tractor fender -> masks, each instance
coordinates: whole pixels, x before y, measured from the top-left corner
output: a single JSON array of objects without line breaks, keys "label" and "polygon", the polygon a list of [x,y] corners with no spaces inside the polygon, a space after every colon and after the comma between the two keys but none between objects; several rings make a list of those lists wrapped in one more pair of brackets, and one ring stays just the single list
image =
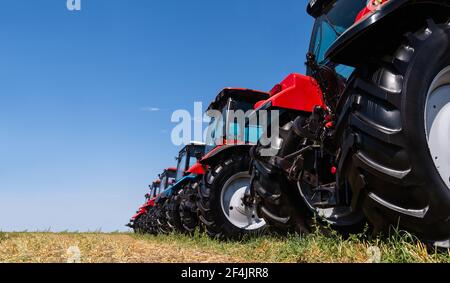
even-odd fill
[{"label": "tractor fender", "polygon": [[139,217],[147,212],[147,210],[141,208],[136,214],[131,217],[132,222],[133,221],[137,219]]},{"label": "tractor fender", "polygon": [[278,110],[283,112],[300,113],[311,113],[317,105],[325,109],[327,108],[324,99],[323,94],[319,85],[313,77],[295,73],[291,73],[282,82],[274,86],[274,87],[270,92],[270,97],[266,100],[259,101],[254,106],[255,111],[250,115],[254,115],[261,110]]},{"label": "tractor fender", "polygon": [[152,199],[150,200],[142,206],[142,208],[147,209],[154,206],[155,202],[155,199]]},{"label": "tractor fender", "polygon": [[249,155],[250,149],[254,146],[251,144],[239,144],[237,145],[224,145],[216,147],[211,153],[211,154],[206,155],[200,162],[202,165],[211,167],[217,164],[222,160],[225,158],[234,154],[245,155],[243,154]]},{"label": "tractor fender", "polygon": [[160,200],[164,200],[171,197],[173,193],[177,191],[178,190],[182,189],[184,185],[191,181],[196,179],[198,177],[195,175],[187,175],[182,178],[177,182],[173,185],[171,186],[160,194],[157,199],[156,202],[159,202]]},{"label": "tractor fender", "polygon": [[399,41],[406,32],[417,29],[424,25],[425,21],[429,18],[437,17],[443,21],[447,21],[450,10],[450,5],[447,0],[389,0],[378,9],[362,18],[357,20],[354,24],[335,40],[328,50],[325,56],[333,62],[355,67],[359,67],[366,63],[370,57],[374,57],[379,54],[386,54],[386,52],[399,44]]},{"label": "tractor fender", "polygon": [[203,165],[199,162],[197,162],[186,171],[190,174],[199,175],[204,175],[205,173],[205,169]]},{"label": "tractor fender", "polygon": [[150,199],[140,207],[139,206],[138,213],[139,215],[147,212],[149,208],[153,207],[155,204],[155,202],[156,198],[151,198],[153,199]]}]

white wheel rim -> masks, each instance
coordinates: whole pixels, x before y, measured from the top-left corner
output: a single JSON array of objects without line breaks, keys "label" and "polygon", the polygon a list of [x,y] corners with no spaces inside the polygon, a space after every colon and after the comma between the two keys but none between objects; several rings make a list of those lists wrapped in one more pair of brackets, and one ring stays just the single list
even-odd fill
[{"label": "white wheel rim", "polygon": [[248,230],[255,230],[264,226],[265,222],[263,219],[259,218],[256,212],[256,206],[246,206],[243,201],[244,197],[249,190],[251,176],[247,172],[242,172],[234,175],[225,183],[222,189],[220,202],[221,200],[222,211],[231,224],[241,229]]},{"label": "white wheel rim", "polygon": [[450,65],[437,74],[430,87],[427,96],[425,108],[425,126],[428,145],[430,153],[436,168],[442,178],[448,189],[450,189]]}]

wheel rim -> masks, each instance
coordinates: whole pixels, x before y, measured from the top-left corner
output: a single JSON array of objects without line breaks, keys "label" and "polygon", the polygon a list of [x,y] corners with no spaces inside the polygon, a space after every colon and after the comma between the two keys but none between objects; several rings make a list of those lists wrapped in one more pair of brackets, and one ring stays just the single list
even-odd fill
[{"label": "wheel rim", "polygon": [[257,216],[255,205],[250,206],[246,206],[243,201],[244,196],[249,193],[249,186],[251,177],[248,173],[242,172],[232,176],[223,186],[221,194],[221,202],[222,210],[227,219],[235,226],[241,229],[248,230],[255,230],[265,226],[265,221]]},{"label": "wheel rim", "polygon": [[449,145],[450,137],[450,66],[448,66],[438,73],[438,74],[433,81],[428,91],[425,108],[425,124],[426,134],[429,150],[435,166],[441,177],[449,190],[450,188],[450,149]]}]

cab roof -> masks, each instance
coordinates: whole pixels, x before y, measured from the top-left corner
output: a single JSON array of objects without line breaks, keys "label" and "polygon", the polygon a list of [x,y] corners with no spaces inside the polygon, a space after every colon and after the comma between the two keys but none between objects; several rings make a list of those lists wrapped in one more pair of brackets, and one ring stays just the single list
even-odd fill
[{"label": "cab roof", "polygon": [[331,3],[335,2],[337,0],[310,0],[307,6],[307,13],[313,17],[316,18],[321,15],[324,8]]},{"label": "cab roof", "polygon": [[213,102],[212,101],[207,110],[220,110],[225,102],[230,98],[240,101],[245,101],[251,103],[255,103],[259,101],[264,100],[269,98],[269,93],[250,89],[240,88],[225,88],[218,94]]}]

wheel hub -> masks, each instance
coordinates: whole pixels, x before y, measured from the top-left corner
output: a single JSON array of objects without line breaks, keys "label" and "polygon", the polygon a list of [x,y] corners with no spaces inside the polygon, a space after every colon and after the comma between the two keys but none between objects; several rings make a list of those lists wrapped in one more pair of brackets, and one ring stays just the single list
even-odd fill
[{"label": "wheel hub", "polygon": [[450,115],[450,65],[440,72],[433,81],[429,89],[426,101],[425,110],[425,127],[427,136],[427,140],[430,153],[436,168],[447,187],[450,189]]},{"label": "wheel hub", "polygon": [[265,221],[257,216],[255,205],[245,205],[244,199],[249,192],[250,176],[248,173],[242,172],[231,177],[225,184],[222,190],[221,199],[222,210],[229,221],[234,225],[239,228],[247,230],[255,230],[264,226],[265,225]]}]

